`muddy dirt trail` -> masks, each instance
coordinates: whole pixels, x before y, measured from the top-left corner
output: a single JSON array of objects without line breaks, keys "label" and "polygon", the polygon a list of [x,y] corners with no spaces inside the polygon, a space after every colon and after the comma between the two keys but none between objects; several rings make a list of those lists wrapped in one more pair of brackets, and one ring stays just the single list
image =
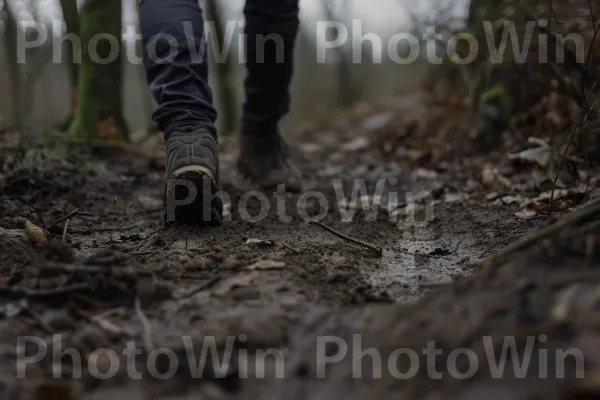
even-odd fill
[{"label": "muddy dirt trail", "polygon": [[[406,160],[387,160],[368,142],[369,134],[389,116],[383,113],[344,129],[318,132],[292,138],[297,160],[309,185],[305,192],[284,197],[245,191],[234,175],[235,141],[222,143],[222,189],[229,197],[226,222],[216,229],[163,225],[161,171],[149,167],[148,159],[132,154],[90,159],[57,157],[47,147],[21,146],[11,148],[4,164],[0,203],[0,398],[5,399],[290,399],[420,399],[589,398],[598,392],[598,313],[600,274],[596,247],[599,228],[592,215],[587,223],[564,227],[509,259],[482,264],[483,260],[527,234],[556,222],[557,217],[526,218],[518,215],[519,205],[493,200],[511,193],[491,195],[472,185],[472,171],[459,162],[428,170]],[[33,245],[24,229],[25,220],[45,229],[49,242]],[[382,254],[339,237],[307,221],[316,219],[337,232],[381,248]],[[490,367],[490,358],[499,360],[507,343],[515,346],[500,371]],[[512,363],[530,355],[530,365],[521,370]],[[123,350],[133,345],[140,353],[132,356]]]}]

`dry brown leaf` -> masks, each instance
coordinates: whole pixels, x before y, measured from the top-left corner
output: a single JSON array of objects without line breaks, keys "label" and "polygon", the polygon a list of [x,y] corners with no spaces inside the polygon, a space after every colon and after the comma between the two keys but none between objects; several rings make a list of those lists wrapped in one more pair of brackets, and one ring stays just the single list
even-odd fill
[{"label": "dry brown leaf", "polygon": [[39,227],[27,220],[25,222],[25,232],[28,238],[35,244],[47,243],[47,239],[45,234],[43,230]]},{"label": "dry brown leaf", "polygon": [[266,270],[281,269],[285,267],[286,266],[285,262],[280,261],[268,260],[261,260],[245,268],[248,270]]},{"label": "dry brown leaf", "polygon": [[217,296],[223,296],[230,292],[233,289],[237,287],[246,287],[251,285],[253,281],[259,274],[254,271],[254,272],[236,275],[227,279],[223,280],[216,284],[213,290],[213,294]]}]

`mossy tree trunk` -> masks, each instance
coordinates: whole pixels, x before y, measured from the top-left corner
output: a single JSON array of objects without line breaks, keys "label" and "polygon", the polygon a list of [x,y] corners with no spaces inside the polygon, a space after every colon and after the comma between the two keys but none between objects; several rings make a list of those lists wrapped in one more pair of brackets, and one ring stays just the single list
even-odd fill
[{"label": "mossy tree trunk", "polygon": [[77,90],[78,101],[76,115],[70,130],[73,137],[80,139],[103,139],[108,140],[123,139],[127,137],[128,129],[123,114],[122,85],[123,76],[122,49],[122,9],[121,0],[85,0],[80,17],[80,31],[82,47],[82,61],[79,71]]}]

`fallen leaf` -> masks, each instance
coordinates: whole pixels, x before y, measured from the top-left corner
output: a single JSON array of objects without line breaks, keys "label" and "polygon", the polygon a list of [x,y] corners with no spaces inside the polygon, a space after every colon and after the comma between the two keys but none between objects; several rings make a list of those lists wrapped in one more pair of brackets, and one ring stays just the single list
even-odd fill
[{"label": "fallen leaf", "polygon": [[536,148],[528,149],[518,153],[508,154],[509,160],[516,160],[533,163],[536,163],[542,167],[546,167],[548,165],[550,158],[550,146],[544,141],[540,139],[536,138],[529,138],[529,143],[535,144],[539,145]]},{"label": "fallen leaf", "polygon": [[143,209],[148,210],[159,208],[163,205],[163,200],[159,198],[154,197],[143,194],[139,194],[137,198],[138,202],[139,202]]},{"label": "fallen leaf", "polygon": [[42,228],[41,228],[27,220],[25,222],[25,232],[27,236],[34,244],[38,244],[47,243],[47,239]]},{"label": "fallen leaf", "polygon": [[512,186],[511,182],[498,171],[498,169],[488,164],[482,169],[481,176],[481,184],[485,187],[489,189],[500,188],[509,188]]},{"label": "fallen leaf", "polygon": [[319,144],[313,143],[306,143],[302,145],[302,149],[304,154],[313,154],[317,153],[322,150],[322,148]]},{"label": "fallen leaf", "polygon": [[366,130],[364,131],[370,132],[378,130],[386,126],[391,120],[394,115],[395,114],[388,112],[370,117],[364,120],[361,125],[361,129]]},{"label": "fallen leaf", "polygon": [[500,199],[503,204],[508,205],[519,203],[522,205],[526,203],[527,201],[526,197],[520,196],[512,196],[508,195],[510,196],[505,196]]},{"label": "fallen leaf", "polygon": [[229,293],[233,289],[239,287],[246,287],[251,285],[254,279],[258,277],[258,272],[254,271],[253,272],[242,274],[236,275],[227,279],[223,280],[216,284],[213,290],[213,294],[217,296],[223,296]]},{"label": "fallen leaf", "polygon": [[265,240],[261,239],[247,238],[244,243],[244,244],[248,245],[252,245],[260,247],[270,247],[275,245],[275,242],[272,240]]},{"label": "fallen leaf", "polygon": [[368,139],[364,136],[360,136],[350,141],[343,144],[342,144],[340,148],[345,151],[352,152],[362,150],[368,147],[369,143]]},{"label": "fallen leaf", "polygon": [[261,260],[245,268],[248,270],[268,270],[281,269],[285,267],[286,265],[284,262],[271,260]]},{"label": "fallen leaf", "polygon": [[437,178],[438,177],[438,173],[436,171],[424,169],[425,168],[417,168],[413,174],[414,177],[418,179],[428,180],[432,180]]},{"label": "fallen leaf", "polygon": [[536,188],[541,192],[551,191],[554,186],[553,180],[547,178],[536,184]]},{"label": "fallen leaf", "polygon": [[537,211],[529,209],[524,209],[519,211],[514,214],[518,219],[527,220],[534,218],[537,214]]},{"label": "fallen leaf", "polygon": [[459,202],[464,201],[467,199],[467,195],[463,193],[446,193],[445,192],[443,201],[446,203],[455,203]]},{"label": "fallen leaf", "polygon": [[12,318],[17,316],[24,311],[28,309],[29,305],[26,299],[22,299],[17,301],[9,301],[5,303],[0,304],[0,316],[7,318]]},{"label": "fallen leaf", "polygon": [[491,201],[495,200],[501,195],[497,192],[492,192],[486,195],[486,200]]}]

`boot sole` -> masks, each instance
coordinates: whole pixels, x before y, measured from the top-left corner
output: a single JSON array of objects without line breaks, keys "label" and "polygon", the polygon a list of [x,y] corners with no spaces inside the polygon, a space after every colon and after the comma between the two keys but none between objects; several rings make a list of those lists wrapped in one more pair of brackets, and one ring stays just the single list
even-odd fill
[{"label": "boot sole", "polygon": [[222,224],[223,216],[223,202],[218,194],[219,190],[218,186],[211,171],[201,166],[186,166],[176,170],[166,181],[164,201],[165,207],[164,218],[166,223],[182,223],[196,225],[218,226]]}]

